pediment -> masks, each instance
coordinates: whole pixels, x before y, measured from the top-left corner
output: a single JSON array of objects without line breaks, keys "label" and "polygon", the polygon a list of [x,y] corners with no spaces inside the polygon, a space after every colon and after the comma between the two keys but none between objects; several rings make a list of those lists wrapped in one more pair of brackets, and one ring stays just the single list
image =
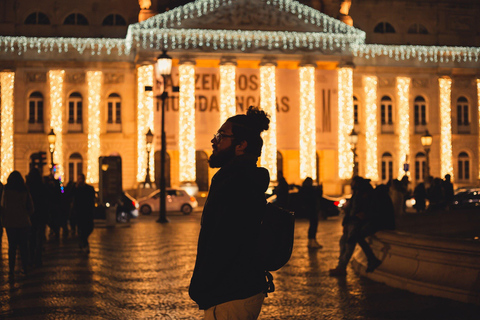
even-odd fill
[{"label": "pediment", "polygon": [[197,29],[220,30],[254,31],[312,32],[335,34],[354,34],[363,32],[308,6],[292,0],[197,0],[153,17],[131,26],[131,31],[138,30],[169,29]]},{"label": "pediment", "polygon": [[218,8],[214,11],[202,16],[182,21],[180,25],[175,26],[175,28],[200,29],[244,30],[279,31],[314,32],[323,32],[323,27],[310,24],[298,18],[298,16],[290,12],[284,11],[263,1],[245,0],[239,0]]}]

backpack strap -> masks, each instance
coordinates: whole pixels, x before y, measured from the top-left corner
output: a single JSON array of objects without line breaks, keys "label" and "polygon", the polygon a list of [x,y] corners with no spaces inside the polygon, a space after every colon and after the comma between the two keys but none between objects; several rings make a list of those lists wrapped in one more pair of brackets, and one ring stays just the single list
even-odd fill
[{"label": "backpack strap", "polygon": [[265,271],[265,276],[267,280],[266,285],[265,291],[264,292],[266,297],[268,297],[268,293],[274,292],[275,290],[275,286],[273,282],[273,276],[269,271]]}]

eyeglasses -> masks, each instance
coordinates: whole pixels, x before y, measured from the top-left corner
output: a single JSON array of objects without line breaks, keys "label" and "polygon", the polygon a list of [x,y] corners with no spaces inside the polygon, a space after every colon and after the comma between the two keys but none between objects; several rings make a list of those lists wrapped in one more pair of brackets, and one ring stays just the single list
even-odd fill
[{"label": "eyeglasses", "polygon": [[227,135],[223,133],[219,132],[218,131],[215,135],[214,133],[214,138],[217,143],[218,143],[224,138],[232,138],[235,136],[233,135]]}]

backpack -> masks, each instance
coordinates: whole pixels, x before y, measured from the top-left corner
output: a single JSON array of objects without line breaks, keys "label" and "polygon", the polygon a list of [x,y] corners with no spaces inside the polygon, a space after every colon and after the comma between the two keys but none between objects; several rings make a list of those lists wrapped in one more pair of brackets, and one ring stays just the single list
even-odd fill
[{"label": "backpack", "polygon": [[267,280],[267,288],[266,292],[274,292],[275,288],[273,282],[273,277],[270,272],[278,270],[288,262],[292,253],[294,241],[294,234],[295,218],[294,213],[286,209],[277,206],[271,203],[267,203],[266,210],[261,227],[260,243],[265,273]]}]

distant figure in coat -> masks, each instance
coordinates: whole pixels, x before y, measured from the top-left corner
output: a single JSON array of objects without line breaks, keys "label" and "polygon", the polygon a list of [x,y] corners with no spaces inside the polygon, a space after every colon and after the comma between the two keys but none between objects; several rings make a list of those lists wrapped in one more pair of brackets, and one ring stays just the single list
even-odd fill
[{"label": "distant figure in coat", "polygon": [[2,223],[5,228],[7,233],[9,249],[8,248],[9,266],[9,277],[13,280],[15,269],[17,247],[19,247],[23,271],[25,275],[28,270],[29,259],[28,244],[29,232],[31,225],[30,217],[34,210],[33,201],[22,176],[19,171],[13,171],[8,177],[1,200],[2,214]]},{"label": "distant figure in coat", "polygon": [[76,186],[73,197],[73,211],[77,224],[79,235],[79,246],[84,252],[88,253],[90,252],[88,238],[93,231],[94,227],[94,218],[95,196],[95,191],[93,187],[85,183],[85,175],[81,173],[78,177]]},{"label": "distant figure in coat", "polygon": [[451,181],[451,176],[450,174],[446,174],[443,181],[442,182],[442,186],[444,193],[444,207],[448,209],[449,209],[454,197],[454,190],[453,185]]},{"label": "distant figure in coat", "polygon": [[287,182],[283,175],[283,171],[279,171],[278,174],[278,184],[276,188],[275,187],[276,201],[276,205],[283,208],[288,208],[289,187]]},{"label": "distant figure in coat", "polygon": [[308,240],[308,247],[314,249],[320,249],[324,247],[317,242],[316,237],[318,226],[318,217],[319,213],[318,206],[317,191],[313,184],[313,180],[311,177],[307,177],[303,182],[301,187],[299,193],[300,200],[305,211],[309,219]]},{"label": "distant figure in coat", "polygon": [[30,261],[36,266],[42,266],[43,262],[42,260],[43,244],[45,238],[46,226],[48,222],[48,215],[49,211],[48,202],[48,194],[40,173],[37,168],[33,168],[28,174],[26,178],[26,184],[31,195],[34,205],[34,210],[31,218],[32,228],[31,228],[29,245],[30,253]]},{"label": "distant figure in coat", "polygon": [[413,197],[414,195],[415,203],[414,208],[416,209],[417,213],[421,213],[425,211],[426,207],[426,203],[427,193],[425,186],[426,185],[422,182],[415,187]]}]

